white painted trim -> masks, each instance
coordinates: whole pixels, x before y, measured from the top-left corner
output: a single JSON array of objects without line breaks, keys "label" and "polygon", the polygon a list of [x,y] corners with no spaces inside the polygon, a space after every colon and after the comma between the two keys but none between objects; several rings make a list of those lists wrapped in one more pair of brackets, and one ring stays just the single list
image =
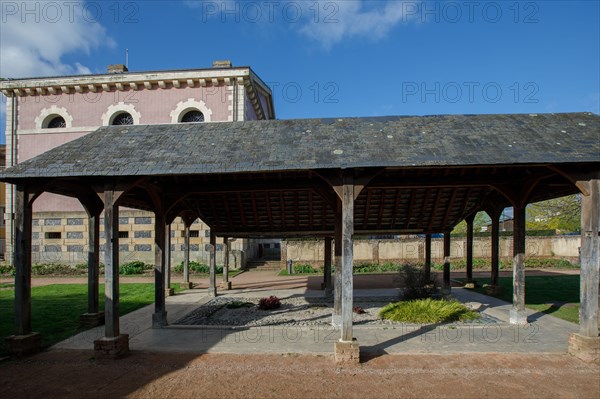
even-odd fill
[{"label": "white painted trim", "polygon": [[50,129],[51,130],[64,131],[64,130],[72,127],[73,118],[64,107],[58,107],[55,105],[50,106],[52,107],[42,109],[39,115],[35,119],[36,129],[46,129],[49,122],[55,116],[60,116],[64,119],[66,124],[66,128]]},{"label": "white painted trim", "polygon": [[211,122],[211,118],[212,112],[206,105],[202,100],[197,100],[193,98],[189,98],[188,100],[179,102],[174,110],[172,110],[170,114],[171,118],[171,123],[175,124],[180,123],[182,118],[185,114],[187,112],[191,110],[198,110],[203,113],[205,122]]},{"label": "white painted trim", "polygon": [[101,126],[88,126],[86,127],[76,127],[57,129],[36,129],[18,130],[17,133],[19,135],[23,135],[52,134],[75,133],[88,133],[94,131]]}]

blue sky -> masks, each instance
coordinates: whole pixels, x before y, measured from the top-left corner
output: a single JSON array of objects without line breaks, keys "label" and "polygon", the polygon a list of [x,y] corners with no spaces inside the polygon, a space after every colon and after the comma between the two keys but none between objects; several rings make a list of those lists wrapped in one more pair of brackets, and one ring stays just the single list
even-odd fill
[{"label": "blue sky", "polygon": [[[133,71],[208,67],[216,59],[230,59],[236,66],[250,66],[273,88],[277,117],[281,119],[314,117],[496,113],[535,113],[588,111],[600,113],[600,10],[598,1],[440,1],[278,1],[197,1],[177,2],[155,1],[102,1],[0,2],[0,77],[19,77],[104,72],[108,63],[125,63],[125,50],[129,48],[129,68]],[[0,121],[3,132],[5,116],[3,109]]]}]

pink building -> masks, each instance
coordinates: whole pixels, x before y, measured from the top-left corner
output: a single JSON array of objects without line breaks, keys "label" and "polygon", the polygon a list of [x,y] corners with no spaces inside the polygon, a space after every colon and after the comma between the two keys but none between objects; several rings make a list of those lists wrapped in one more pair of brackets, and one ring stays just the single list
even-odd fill
[{"label": "pink building", "polygon": [[[249,67],[233,67],[229,61],[215,61],[212,68],[148,72],[129,72],[124,65],[110,65],[107,74],[6,80],[0,82],[0,90],[7,96],[6,153],[6,166],[15,165],[95,130],[100,126],[138,124],[209,123],[268,119],[275,119],[272,91]],[[77,200],[52,194],[44,194],[35,201],[32,250],[34,262],[80,263],[85,261],[87,241],[85,212]],[[132,259],[153,262],[151,222],[154,214],[126,209],[122,211],[120,239],[124,262]],[[6,260],[12,259],[12,240],[13,186],[6,185]],[[192,233],[192,253],[201,259],[208,257],[203,245],[208,227],[198,220]],[[241,265],[246,258],[254,256],[255,247],[246,240],[239,240],[232,245],[234,257],[231,261]],[[180,248],[183,226],[179,219],[172,226],[172,254],[176,261],[183,256]]]}]

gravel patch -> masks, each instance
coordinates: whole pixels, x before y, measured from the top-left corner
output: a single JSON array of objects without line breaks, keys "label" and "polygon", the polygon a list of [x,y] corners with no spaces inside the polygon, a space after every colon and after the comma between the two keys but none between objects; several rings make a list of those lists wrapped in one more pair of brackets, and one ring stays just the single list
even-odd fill
[{"label": "gravel patch", "polygon": [[[333,311],[333,300],[323,298],[308,298],[302,297],[281,299],[281,307],[273,310],[262,310],[257,307],[258,299],[222,296],[215,298],[200,306],[175,322],[176,325],[187,325],[247,327],[268,326],[309,326],[330,325]],[[403,325],[407,324],[382,319],[378,316],[380,309],[391,302],[397,301],[396,297],[374,297],[364,298],[356,297],[354,301],[354,307],[361,307],[364,313],[353,313],[353,325]],[[486,324],[495,323],[499,321],[484,314],[479,319],[464,324]],[[252,304],[246,307],[228,308],[227,304],[242,302]]]}]

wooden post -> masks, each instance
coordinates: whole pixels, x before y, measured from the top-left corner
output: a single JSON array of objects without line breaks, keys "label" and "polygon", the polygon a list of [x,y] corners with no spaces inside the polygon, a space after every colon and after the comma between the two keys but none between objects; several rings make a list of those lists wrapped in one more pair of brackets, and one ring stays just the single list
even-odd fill
[{"label": "wooden post", "polygon": [[444,256],[443,275],[443,279],[442,294],[446,296],[451,295],[450,267],[451,243],[450,232],[444,232],[444,240],[443,244]]},{"label": "wooden post", "polygon": [[490,216],[492,221],[491,242],[491,287],[499,287],[499,255],[500,251],[499,242],[499,234],[500,218],[502,211],[498,212],[490,212],[489,216]]},{"label": "wooden post", "polygon": [[190,248],[190,227],[186,222],[184,229],[184,258],[183,277],[183,281],[190,289],[189,270]]},{"label": "wooden post", "polygon": [[472,214],[465,219],[467,225],[466,236],[466,272],[467,284],[472,287],[474,285],[473,280],[473,227],[475,216],[475,214]]},{"label": "wooden post", "polygon": [[210,234],[210,250],[209,273],[210,271],[209,280],[209,286],[208,295],[215,297],[217,296],[216,277],[216,235],[213,229],[211,227]]},{"label": "wooden post", "polygon": [[513,305],[510,311],[510,324],[527,324],[527,314],[525,308],[525,252],[526,248],[525,243],[525,231],[526,233],[525,221],[526,213],[525,206],[514,206],[513,241]]},{"label": "wooden post", "polygon": [[332,275],[331,271],[332,261],[332,237],[324,237],[324,276],[323,287],[327,296],[331,295],[332,291]]},{"label": "wooden post", "polygon": [[174,290],[171,287],[171,224],[165,224],[165,250],[164,248],[165,256],[165,292],[164,290],[165,296],[170,296],[174,294]]},{"label": "wooden post", "polygon": [[590,180],[588,185],[589,189],[589,195],[582,196],[581,213],[581,235],[580,262],[581,266],[580,281],[580,335],[587,337],[598,337],[598,301],[600,257],[600,239],[599,235],[600,229],[600,180]]},{"label": "wooden post", "polygon": [[116,193],[108,188],[104,193],[104,206],[105,256],[105,338],[118,338],[120,334],[119,319],[119,210],[116,204]]},{"label": "wooden post", "polygon": [[99,358],[104,357],[119,357],[128,353],[129,349],[129,336],[126,334],[120,334],[119,317],[119,208],[117,202],[122,192],[115,191],[111,186],[107,184],[103,192],[104,212],[105,251],[105,336],[94,341],[95,356]]},{"label": "wooden post", "polygon": [[225,290],[231,290],[232,286],[228,276],[229,270],[229,237],[223,237],[223,272],[221,288]]},{"label": "wooden post", "polygon": [[13,262],[15,269],[15,335],[5,338],[5,348],[8,352],[20,355],[36,351],[40,348],[41,340],[41,334],[31,332],[31,245],[32,207],[30,201],[30,195],[25,185],[17,185],[15,192],[15,217],[14,221],[15,233],[13,244]]},{"label": "wooden post", "polygon": [[426,234],[425,239],[425,266],[424,264],[425,272],[425,276],[427,281],[431,281],[431,265],[432,243],[432,235],[430,234]]},{"label": "wooden post", "polygon": [[155,283],[155,311],[152,318],[153,328],[160,328],[167,325],[167,317],[165,297],[165,282],[166,266],[165,262],[166,252],[165,250],[166,244],[165,230],[166,222],[163,212],[155,211]]},{"label": "wooden post", "polygon": [[18,336],[25,336],[31,334],[31,242],[32,208],[28,201],[29,193],[24,185],[17,185],[15,195],[15,231],[13,256],[15,271],[15,317],[16,325],[15,334]]},{"label": "wooden post", "polygon": [[99,219],[100,214],[95,214],[88,217],[88,310],[87,308],[88,314],[98,314],[99,308],[99,237],[99,230],[100,226]]},{"label": "wooden post", "polygon": [[335,267],[334,276],[334,309],[332,317],[332,324],[335,326],[341,326],[342,304],[342,241],[342,208],[341,201],[338,197],[337,202],[337,207],[334,222],[334,232],[335,236],[334,241],[334,262]]},{"label": "wooden post", "polygon": [[343,179],[342,196],[342,221],[341,232],[342,238],[341,242],[342,246],[342,274],[341,278],[342,312],[342,326],[341,341],[347,342],[351,342],[353,337],[353,327],[352,323],[353,313],[353,243],[354,221],[354,191],[353,176],[350,174],[345,174]]}]

